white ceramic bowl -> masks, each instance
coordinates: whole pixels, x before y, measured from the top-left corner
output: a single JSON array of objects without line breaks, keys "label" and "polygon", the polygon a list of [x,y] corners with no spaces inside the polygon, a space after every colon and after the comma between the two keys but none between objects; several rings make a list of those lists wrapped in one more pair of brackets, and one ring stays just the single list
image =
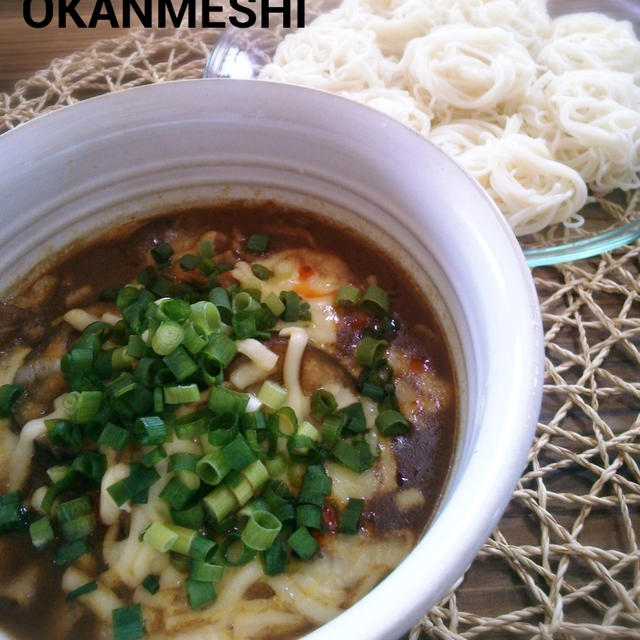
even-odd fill
[{"label": "white ceramic bowl", "polygon": [[340,616],[307,636],[307,640],[387,640],[401,635],[440,598],[467,567],[499,519],[525,464],[540,406],[543,360],[541,321],[534,286],[517,243],[498,211],[477,185],[446,156],[423,138],[378,112],[319,91],[255,81],[201,80],[151,86],[93,99],[37,119],[0,137],[0,289],[9,288],[41,259],[120,220],[229,197],[271,197],[321,212],[373,236],[409,268],[430,296],[451,343],[461,388],[462,423],[454,466],[440,508],[418,546],[377,588]]}]

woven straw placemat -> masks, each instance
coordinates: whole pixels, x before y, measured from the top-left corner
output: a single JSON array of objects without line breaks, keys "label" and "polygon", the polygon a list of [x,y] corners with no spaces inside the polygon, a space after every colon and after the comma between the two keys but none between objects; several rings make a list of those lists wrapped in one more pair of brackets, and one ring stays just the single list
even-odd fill
[{"label": "woven straw placemat", "polygon": [[[533,640],[593,638],[640,638],[640,553],[637,537],[640,531],[640,278],[640,243],[598,258],[534,271],[545,323],[546,375],[542,415],[526,468],[503,519],[470,568],[450,593],[411,630],[410,638],[467,639],[529,638]],[[88,97],[150,83],[200,77],[217,32],[196,30],[157,32],[138,30],[114,39],[96,43],[84,51],[53,62],[49,68],[17,84],[13,94],[0,94],[0,133],[35,116]],[[629,198],[625,206],[638,208],[638,194]]]}]

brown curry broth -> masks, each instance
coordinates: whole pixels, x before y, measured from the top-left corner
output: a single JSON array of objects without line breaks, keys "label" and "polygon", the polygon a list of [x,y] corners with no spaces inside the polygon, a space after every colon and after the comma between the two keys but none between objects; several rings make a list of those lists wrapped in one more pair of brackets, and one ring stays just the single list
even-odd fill
[{"label": "brown curry broth", "polygon": [[[54,293],[34,319],[46,327],[65,311],[64,298],[68,293],[88,284],[94,286],[94,301],[104,288],[134,281],[148,251],[158,241],[170,241],[181,235],[198,236],[211,228],[231,235],[235,228],[246,236],[252,233],[271,234],[270,253],[292,248],[308,247],[335,254],[347,263],[359,282],[375,273],[379,285],[388,292],[393,313],[402,320],[396,340],[455,388],[452,364],[445,340],[431,309],[411,277],[368,240],[348,230],[320,220],[307,212],[289,209],[270,202],[262,204],[238,202],[204,209],[195,209],[145,222],[132,223],[104,235],[80,251],[68,252],[48,271],[58,277],[59,283]],[[399,512],[391,495],[374,499],[366,507],[365,517],[374,533],[396,528],[411,528],[418,534],[423,530],[439,501],[453,457],[457,416],[455,400],[450,406],[411,430],[407,436],[395,438],[394,449],[397,461],[398,487],[419,487],[426,499],[425,508]],[[61,571],[52,566],[48,552],[38,553],[32,549],[27,541],[15,542],[23,564],[47,559],[46,579],[41,580],[38,594],[27,611],[18,609],[6,600],[0,599],[0,625],[18,638],[26,640],[46,634],[49,638],[47,617],[41,602],[56,603],[46,607],[56,616],[57,606],[67,606],[60,585]],[[338,332],[338,348],[348,353],[360,337],[363,325],[346,315],[341,321]],[[88,638],[98,629],[85,615],[68,636]],[[422,325],[430,340],[418,340],[414,333],[416,325]],[[234,258],[255,260],[256,254],[246,254],[236,247]],[[28,341],[24,335],[10,341]],[[0,308],[0,327],[4,320]],[[0,346],[5,349],[10,345],[6,342]]]}]

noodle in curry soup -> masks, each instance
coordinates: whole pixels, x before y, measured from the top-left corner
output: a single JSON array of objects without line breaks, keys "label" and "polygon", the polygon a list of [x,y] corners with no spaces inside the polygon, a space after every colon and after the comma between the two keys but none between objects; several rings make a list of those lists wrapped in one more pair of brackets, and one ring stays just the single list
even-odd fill
[{"label": "noodle in curry soup", "polygon": [[454,449],[458,400],[452,363],[443,333],[412,277],[368,241],[311,214],[268,203],[234,202],[130,224],[59,260],[34,281],[1,303],[0,473],[0,628],[14,638],[88,638],[214,638],[223,640],[293,638],[330,620],[373,588],[408,554],[425,528],[443,492]]}]

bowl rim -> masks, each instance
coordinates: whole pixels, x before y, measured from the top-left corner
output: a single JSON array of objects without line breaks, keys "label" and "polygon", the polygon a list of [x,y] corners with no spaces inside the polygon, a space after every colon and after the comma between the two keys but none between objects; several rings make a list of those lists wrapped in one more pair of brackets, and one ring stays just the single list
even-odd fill
[{"label": "bowl rim", "polygon": [[[437,153],[445,166],[463,176],[483,204],[484,221],[491,220],[492,229],[501,239],[504,258],[513,272],[510,276],[524,286],[518,293],[523,306],[513,310],[513,317],[521,322],[517,335],[524,359],[515,397],[510,397],[511,411],[504,440],[493,448],[507,462],[485,470],[480,483],[476,477],[476,488],[482,499],[464,508],[456,502],[455,518],[452,509],[442,511],[436,518],[439,530],[454,526],[468,527],[467,546],[462,551],[452,547],[455,535],[447,545],[447,537],[440,531],[438,539],[443,543],[439,581],[419,575],[413,566],[426,567],[434,551],[423,544],[426,535],[403,562],[378,586],[339,616],[307,635],[308,640],[339,637],[348,629],[351,639],[388,638],[390,633],[401,634],[424,612],[424,596],[398,600],[397,594],[419,594],[426,589],[440,597],[470,563],[499,519],[521,474],[535,428],[540,407],[544,366],[541,316],[535,288],[521,250],[511,230],[497,208],[474,180],[434,145],[415,132],[378,111],[320,90],[257,80],[197,79],[150,85],[96,97],[38,117],[0,136],[0,167],[7,164],[8,176],[25,168],[20,164],[28,161],[29,145],[20,146],[21,138],[31,138],[31,148],[35,148],[42,135],[54,146],[60,142],[56,127],[71,127],[96,112],[115,118],[142,103],[169,101],[189,111],[191,101],[210,99],[217,94],[227,98],[253,95],[265,110],[270,102],[285,104],[289,110],[298,109],[298,117],[305,119],[305,108],[318,112],[338,108],[347,115],[346,120],[364,118],[371,123],[372,131],[386,131],[414,149],[429,149],[429,153]],[[9,154],[1,152],[12,143],[19,146],[17,163],[10,167]],[[388,619],[393,607],[392,622]]]}]

